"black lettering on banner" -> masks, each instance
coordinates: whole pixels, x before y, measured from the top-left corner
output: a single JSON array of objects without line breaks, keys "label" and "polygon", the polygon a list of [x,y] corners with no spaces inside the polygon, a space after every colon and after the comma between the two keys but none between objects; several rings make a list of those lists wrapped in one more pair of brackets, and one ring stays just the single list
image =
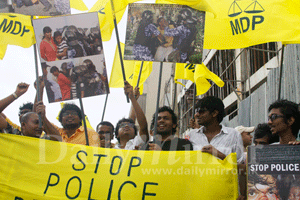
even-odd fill
[{"label": "black lettering on banner", "polygon": [[[4,19],[0,25],[0,31],[2,29],[2,32],[6,32],[7,33],[11,30],[13,23],[12,19],[7,26],[7,19]],[[3,27],[3,29],[1,28]]]},{"label": "black lettering on banner", "polygon": [[[127,176],[129,177],[131,172],[131,168],[133,167],[137,167],[141,165],[141,158],[137,157],[135,157],[135,156],[131,158],[130,164],[128,169],[128,173]],[[133,166],[133,161],[134,159],[138,160],[138,163],[134,165]]]},{"label": "black lettering on banner", "polygon": [[[50,173],[48,181],[44,192],[45,195],[47,191],[49,186],[56,186],[59,182],[60,178],[58,174],[54,173]],[[53,177],[54,175],[57,179],[58,180],[54,183],[50,183],[52,175]]]},{"label": "black lettering on banner", "polygon": [[113,186],[113,180],[111,180],[111,181],[108,194],[107,200],[110,200],[111,199],[111,195]]},{"label": "black lettering on banner", "polygon": [[118,200],[121,200],[121,192],[123,188],[125,185],[126,184],[132,184],[136,189],[136,184],[134,182],[130,181],[127,181],[123,183],[120,187],[118,193]]},{"label": "black lettering on banner", "polygon": [[[119,174],[123,160],[122,157],[118,156],[114,156],[111,163],[110,169],[110,173],[111,175],[115,175]],[[113,173],[115,172],[112,172],[114,164],[114,161],[117,157],[120,161],[119,166],[117,172]]]},{"label": "black lettering on banner", "polygon": [[88,200],[96,200],[91,198],[92,190],[93,186],[94,178],[92,178],[90,186],[89,193]]},{"label": "black lettering on banner", "polygon": [[[250,24],[250,19],[247,17],[242,17],[241,19],[240,17],[240,22],[243,33],[247,32],[249,30]],[[243,21],[246,21],[245,25],[246,23],[246,25],[245,27]]]},{"label": "black lettering on banner", "polygon": [[73,170],[77,171],[81,171],[85,169],[86,166],[84,162],[80,159],[79,154],[80,153],[84,153],[87,157],[87,152],[86,152],[82,150],[81,150],[77,152],[76,157],[83,165],[81,169],[77,169],[75,168],[75,164],[72,165]]},{"label": "black lettering on banner", "polygon": [[25,33],[30,32],[30,30],[25,28],[27,27],[25,26],[23,26],[23,30],[21,36],[20,34],[21,38],[24,34]]},{"label": "black lettering on banner", "polygon": [[238,34],[241,33],[241,29],[240,28],[238,19],[235,19],[235,25],[231,20],[230,23],[232,31],[232,35]]},{"label": "black lettering on banner", "polygon": [[16,196],[14,200],[23,200],[23,198],[17,197]]},{"label": "black lettering on banner", "polygon": [[[66,196],[70,199],[76,199],[79,195],[81,191],[82,184],[81,179],[77,176],[73,176],[72,179],[71,177],[67,183],[65,192]],[[77,194],[73,197],[71,197],[68,193],[68,188],[70,183],[73,179],[77,179],[79,182],[79,189]],[[73,189],[72,191],[74,191]]]},{"label": "black lettering on banner", "polygon": [[149,182],[145,182],[144,184],[143,193],[142,200],[146,200],[145,199],[146,194],[148,196],[156,196],[156,193],[147,193],[146,190],[147,185],[156,185],[157,187],[158,183]]},{"label": "black lettering on banner", "polygon": [[[12,34],[16,35],[20,33],[22,29],[22,26],[20,22],[16,21],[15,22],[14,27],[12,31],[11,30],[11,34]],[[17,29],[16,28],[18,24],[18,29],[17,30],[19,31],[15,32],[13,32]]]},{"label": "black lettering on banner", "polygon": [[253,16],[253,18],[252,22],[253,20],[252,25],[252,30],[255,30],[255,25],[260,24],[264,21],[264,17],[262,16]]},{"label": "black lettering on banner", "polygon": [[195,65],[193,64],[186,64],[185,68],[188,68],[188,70],[192,70],[193,74],[195,71]]},{"label": "black lettering on banner", "polygon": [[94,156],[98,156],[98,158],[95,169],[94,173],[96,174],[97,172],[101,157],[107,157],[107,155],[101,154],[94,154]]}]

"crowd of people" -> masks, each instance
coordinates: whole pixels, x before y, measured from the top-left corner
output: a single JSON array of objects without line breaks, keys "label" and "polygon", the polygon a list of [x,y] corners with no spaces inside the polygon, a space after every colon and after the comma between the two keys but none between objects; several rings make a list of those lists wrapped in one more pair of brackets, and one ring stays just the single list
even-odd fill
[{"label": "crowd of people", "polygon": [[48,62],[51,61],[63,60],[68,59],[87,56],[100,54],[103,50],[101,36],[99,27],[94,27],[90,28],[88,35],[83,28],[78,28],[73,25],[69,25],[71,26],[66,26],[54,32],[52,37],[52,29],[48,26],[43,27],[43,37],[40,43],[40,52],[41,58]]},{"label": "crowd of people", "polygon": [[153,12],[149,10],[143,11],[137,32],[136,37],[134,41],[133,50],[134,60],[158,61],[175,62],[179,62],[184,63],[189,61],[189,58],[194,50],[192,43],[195,40],[197,32],[196,26],[197,22],[192,16],[191,10],[187,8],[183,8],[179,13],[176,22],[166,18],[163,13],[157,20],[156,22],[153,22]]},{"label": "crowd of people", "polygon": [[[139,92],[138,88],[134,88],[125,80],[124,91],[131,101],[132,107],[128,118],[121,118],[115,126],[107,121],[103,121],[98,124],[95,130],[87,128],[88,142],[90,146],[130,150],[180,151],[190,151],[195,150],[210,154],[222,160],[231,153],[236,153],[237,157],[238,168],[244,173],[239,173],[239,185],[240,194],[239,199],[245,199],[247,195],[253,199],[299,199],[300,186],[296,177],[292,176],[288,189],[287,195],[276,191],[278,179],[271,175],[259,175],[256,177],[249,177],[248,186],[249,187],[248,194],[246,192],[246,175],[245,171],[247,154],[246,153],[247,146],[252,145],[287,144],[296,145],[300,144],[296,139],[300,128],[300,118],[299,105],[293,102],[286,100],[279,100],[271,104],[268,109],[268,122],[252,127],[239,126],[235,128],[227,127],[221,124],[225,114],[224,105],[221,99],[213,96],[207,96],[199,100],[195,106],[195,114],[194,119],[190,123],[192,127],[188,134],[188,138],[184,139],[176,137],[177,125],[177,116],[171,108],[166,106],[159,108],[156,124],[154,113],[149,130],[146,118],[137,100],[139,96]],[[46,109],[42,101],[35,100],[34,104],[28,103],[21,106],[19,111],[20,127],[13,123],[3,114],[3,110],[27,91],[29,85],[25,83],[19,83],[15,92],[0,101],[0,128],[2,132],[58,141],[76,144],[86,145],[85,131],[82,125],[82,121],[84,117],[79,107],[74,104],[66,103],[59,113],[59,121],[63,127],[58,127],[49,121],[46,116]],[[263,182],[272,182],[273,186],[263,186]],[[39,126],[39,114],[42,121],[42,126]],[[112,143],[113,138],[117,138],[117,144]],[[135,124],[135,120],[139,124],[139,131]],[[41,92],[45,86],[41,84]],[[254,132],[254,138],[250,133]],[[153,132],[157,133],[153,136]]]},{"label": "crowd of people", "polygon": [[[107,93],[107,79],[105,66],[102,74],[96,71],[96,67],[93,62],[89,59],[85,59],[80,65],[75,67],[72,61],[62,63],[60,69],[56,66],[50,66],[45,62],[42,63],[42,67],[43,77],[40,78],[40,82],[45,85],[48,98],[49,102],[56,102],[78,98],[77,91],[77,83],[79,83],[78,88],[79,86],[81,91],[80,94],[81,97],[88,97]],[[54,77],[54,79],[49,78],[48,73],[48,67],[50,72]]]}]

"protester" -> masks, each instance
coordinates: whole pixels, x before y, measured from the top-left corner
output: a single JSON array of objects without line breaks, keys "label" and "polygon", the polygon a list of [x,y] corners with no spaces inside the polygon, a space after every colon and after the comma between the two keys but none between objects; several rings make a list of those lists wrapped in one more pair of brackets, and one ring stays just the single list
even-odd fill
[{"label": "protester", "polygon": [[241,136],[239,132],[232,128],[226,127],[220,124],[224,116],[225,116],[224,105],[221,99],[213,96],[207,96],[199,100],[195,106],[195,117],[197,120],[198,124],[203,126],[201,128],[192,130],[188,133],[190,138],[190,140],[194,147],[194,150],[201,150],[202,152],[209,153],[223,160],[228,154],[236,152],[237,156],[237,162],[239,163],[243,162],[243,144]]},{"label": "protester", "polygon": [[137,133],[137,129],[134,123],[134,120],[129,118],[124,118],[118,121],[115,131],[115,137],[117,138],[118,142],[118,144],[114,147],[117,149],[125,149],[132,150],[143,143],[146,143],[149,139],[147,123],[145,116],[134,95],[132,86],[126,81],[124,83],[124,90],[126,95],[128,95],[129,99],[130,99],[136,115],[139,126],[140,127],[139,134]]},{"label": "protester", "polygon": [[43,126],[39,127],[39,118],[37,114],[38,113],[31,112],[27,112],[29,113],[24,114],[21,119],[21,130],[23,135],[26,136],[31,137],[40,138],[43,131],[44,131],[44,127]]},{"label": "protester", "polygon": [[52,66],[54,67],[51,67],[50,72],[57,78],[58,84],[59,84],[62,96],[62,100],[67,100],[71,99],[71,81],[61,72],[60,72],[56,66]]},{"label": "protester", "polygon": [[56,46],[52,37],[52,29],[48,26],[47,26],[43,28],[43,33],[44,35],[42,40],[40,44],[40,53],[42,58],[46,61],[54,61],[57,59],[56,54],[57,50],[57,46]]},{"label": "protester", "polygon": [[55,43],[57,47],[57,51],[56,56],[59,60],[67,59],[67,54],[68,46],[66,42],[62,37],[62,33],[59,31],[55,31],[54,34],[53,39],[54,37],[54,43]]},{"label": "protester", "polygon": [[247,152],[247,147],[252,144],[252,140],[253,136],[251,134],[253,131],[254,133],[255,127],[250,127],[238,126],[234,128],[241,134],[244,148],[244,152]]},{"label": "protester", "polygon": [[272,136],[272,133],[270,127],[267,123],[261,123],[260,125],[259,123],[255,129],[254,136],[254,144],[257,145],[265,145],[270,144],[270,140]]},{"label": "protester", "polygon": [[280,139],[279,144],[287,144],[291,143],[298,144],[296,141],[300,127],[300,115],[298,106],[296,103],[286,100],[278,100],[271,104],[268,109],[269,112],[268,117],[268,125],[270,126],[272,134],[275,135],[279,135]]},{"label": "protester", "polygon": [[110,122],[106,121],[101,121],[97,126],[96,130],[99,135],[100,141],[100,147],[107,148],[114,148],[114,144],[110,141],[114,138],[114,127]]},{"label": "protester", "polygon": [[[182,151],[187,150],[185,151],[193,150],[193,147],[191,142],[185,139],[183,139],[176,137],[175,136],[177,125],[177,117],[173,110],[170,107],[164,106],[160,108],[159,108],[158,112],[157,123],[157,135],[154,136],[154,142],[152,143],[148,143],[148,144],[145,148],[146,150],[167,151]],[[152,124],[154,125],[155,115],[154,113],[152,120]]]},{"label": "protester", "polygon": [[[86,145],[85,131],[83,126],[82,125],[82,121],[83,117],[80,108],[74,104],[65,103],[59,114],[59,122],[62,124],[63,128],[60,128],[52,124],[51,125],[55,127],[59,132],[62,137],[62,141],[65,142],[69,143]],[[99,147],[100,142],[98,134],[94,130],[87,128],[87,132],[88,136],[89,146],[94,146]],[[46,124],[50,126],[49,122]]]}]

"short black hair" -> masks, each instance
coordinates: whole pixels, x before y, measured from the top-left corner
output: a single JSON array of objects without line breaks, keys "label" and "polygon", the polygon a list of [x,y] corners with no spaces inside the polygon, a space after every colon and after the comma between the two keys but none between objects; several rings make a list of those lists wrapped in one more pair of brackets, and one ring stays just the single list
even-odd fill
[{"label": "short black hair", "polygon": [[44,34],[47,33],[52,32],[52,29],[48,26],[47,26],[43,28],[43,32]]},{"label": "short black hair", "polygon": [[56,40],[56,37],[61,36],[62,36],[62,33],[59,31],[55,31],[53,35],[54,43],[57,45],[59,45]]},{"label": "short black hair", "polygon": [[[120,138],[118,138],[119,128],[120,128],[120,124],[124,122],[127,122],[135,124],[133,120],[130,118],[123,118],[121,119],[117,122],[115,132],[115,136],[120,143]],[[138,127],[134,126],[134,132],[136,136],[137,134],[137,128]]]},{"label": "short black hair", "polygon": [[[164,107],[160,107],[158,111],[158,113],[164,112],[166,111],[170,113],[172,117],[172,123],[175,124],[176,124],[176,127],[172,128],[172,134],[175,134],[176,132],[177,124],[177,116],[172,109],[168,106],[162,106]],[[151,125],[153,127],[154,127],[155,117],[155,113],[154,113],[152,118]]]},{"label": "short black hair", "polygon": [[102,125],[108,126],[112,128],[112,134],[114,132],[114,128],[113,124],[107,121],[103,121],[101,122],[97,125],[96,130],[98,132],[99,127]]},{"label": "short black hair", "polygon": [[50,72],[51,73],[56,72],[54,71],[59,71],[59,70],[56,66],[52,66],[54,67],[51,67]]},{"label": "short black hair", "polygon": [[268,137],[268,139],[269,141],[272,136],[272,134],[270,126],[266,123],[261,123],[260,125],[259,123],[255,129],[254,136],[254,140],[256,139],[265,138],[263,137]]},{"label": "short black hair", "polygon": [[26,103],[22,103],[24,104],[20,106],[19,109],[19,115],[21,115],[21,111],[25,109],[33,110],[33,103],[32,102],[28,102]]},{"label": "short black hair", "polygon": [[22,122],[27,123],[30,118],[33,114],[38,114],[34,112],[27,112],[29,113],[25,113],[21,118],[20,122],[22,123],[24,123]]},{"label": "short black hair", "polygon": [[213,96],[207,96],[201,99],[196,103],[195,108],[206,108],[211,113],[216,110],[220,113],[218,115],[217,118],[218,122],[220,123],[223,119],[225,115],[225,107],[221,99],[217,97]]},{"label": "short black hair", "polygon": [[76,105],[71,103],[65,103],[59,114],[59,122],[62,123],[62,117],[63,113],[64,113],[69,110],[73,110],[77,112],[78,116],[80,119],[80,127],[82,124],[82,122],[81,122],[83,118],[83,116],[82,116],[80,108]]},{"label": "short black hair", "polygon": [[289,101],[285,99],[281,99],[276,101],[269,106],[268,111],[269,112],[273,109],[279,109],[282,114],[283,114],[285,122],[287,123],[287,119],[288,120],[292,117],[294,117],[295,120],[291,127],[293,135],[297,138],[300,127],[300,118],[299,105],[291,101]]}]

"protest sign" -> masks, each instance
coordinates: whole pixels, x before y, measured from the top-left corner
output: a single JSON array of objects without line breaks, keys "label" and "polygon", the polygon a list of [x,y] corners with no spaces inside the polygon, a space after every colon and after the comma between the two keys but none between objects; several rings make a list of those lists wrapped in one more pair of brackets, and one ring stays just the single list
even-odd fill
[{"label": "protest sign", "polygon": [[107,75],[105,65],[103,46],[100,33],[98,17],[97,13],[87,13],[78,15],[41,19],[34,20],[33,23],[35,31],[36,39],[40,54],[40,59],[42,63],[42,69],[49,102],[54,102],[73,99],[77,99],[79,97],[76,91],[76,83],[79,83],[81,88],[81,97],[87,97],[109,93],[108,86]]},{"label": "protest sign", "polygon": [[263,196],[267,196],[271,199],[293,199],[293,197],[297,196],[296,192],[300,190],[300,184],[299,180],[300,174],[300,146],[282,145],[268,145],[264,146],[252,146],[248,147],[248,199],[259,199]]},{"label": "protest sign", "polygon": [[0,186],[0,199],[91,199],[103,199],[107,200],[116,199],[139,199],[143,200],[158,199],[218,199],[227,200],[236,199],[238,188],[237,181],[236,154],[231,154],[222,161],[209,154],[198,151],[133,151],[84,146],[14,135],[0,134]]},{"label": "protest sign", "polygon": [[199,11],[182,5],[168,4],[129,4],[127,25],[125,47],[124,60],[158,61],[182,63],[190,63],[201,64],[202,62],[204,32],[205,12]]}]

